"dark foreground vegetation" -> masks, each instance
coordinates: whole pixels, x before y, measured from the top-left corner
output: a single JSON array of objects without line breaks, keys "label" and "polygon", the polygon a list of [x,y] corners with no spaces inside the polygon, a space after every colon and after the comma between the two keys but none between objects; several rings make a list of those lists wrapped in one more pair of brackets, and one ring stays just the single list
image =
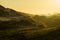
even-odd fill
[{"label": "dark foreground vegetation", "polygon": [[46,17],[48,16],[43,16],[35,15],[27,14],[22,12],[18,12],[12,9],[6,8],[0,5],[0,40],[60,40],[60,14],[59,13]]}]

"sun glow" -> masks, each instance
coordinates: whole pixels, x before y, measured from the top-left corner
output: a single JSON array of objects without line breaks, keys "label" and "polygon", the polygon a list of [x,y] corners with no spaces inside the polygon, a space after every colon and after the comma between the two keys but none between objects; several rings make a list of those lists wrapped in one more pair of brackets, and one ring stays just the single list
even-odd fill
[{"label": "sun glow", "polygon": [[19,1],[15,0],[0,0],[0,4],[6,7],[14,9],[18,11],[28,13],[32,14],[36,14],[40,15],[43,14],[44,15],[48,15],[55,14],[55,12],[60,13],[60,0],[17,0]]},{"label": "sun glow", "polygon": [[55,5],[56,5],[60,6],[60,0],[53,0],[55,1]]}]

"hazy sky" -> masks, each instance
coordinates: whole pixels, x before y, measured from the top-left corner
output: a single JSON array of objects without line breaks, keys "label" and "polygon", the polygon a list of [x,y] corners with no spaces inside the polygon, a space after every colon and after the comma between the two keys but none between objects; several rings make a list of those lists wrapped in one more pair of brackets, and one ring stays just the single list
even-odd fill
[{"label": "hazy sky", "polygon": [[0,0],[0,4],[6,7],[11,8],[18,11],[23,12],[34,14],[51,14],[55,12],[60,12],[60,0]]}]

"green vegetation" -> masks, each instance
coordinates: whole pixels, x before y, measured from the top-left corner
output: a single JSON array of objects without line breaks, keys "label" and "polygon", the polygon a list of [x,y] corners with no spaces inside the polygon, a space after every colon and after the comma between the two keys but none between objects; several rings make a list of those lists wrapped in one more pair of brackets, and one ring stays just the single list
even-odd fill
[{"label": "green vegetation", "polygon": [[45,16],[33,15],[21,12],[18,12],[12,9],[6,8],[0,5],[0,40],[60,40],[60,14],[59,13],[54,15],[49,16]]}]

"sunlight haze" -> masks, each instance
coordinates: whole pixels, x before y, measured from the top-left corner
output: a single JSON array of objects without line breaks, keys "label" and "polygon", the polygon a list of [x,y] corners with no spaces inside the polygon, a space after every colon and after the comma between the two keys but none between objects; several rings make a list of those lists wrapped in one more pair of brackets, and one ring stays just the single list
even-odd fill
[{"label": "sunlight haze", "polygon": [[40,15],[41,14],[48,15],[52,14],[56,12],[60,12],[60,0],[0,0],[0,5],[2,5],[9,8],[22,12],[33,14],[37,14]]}]

